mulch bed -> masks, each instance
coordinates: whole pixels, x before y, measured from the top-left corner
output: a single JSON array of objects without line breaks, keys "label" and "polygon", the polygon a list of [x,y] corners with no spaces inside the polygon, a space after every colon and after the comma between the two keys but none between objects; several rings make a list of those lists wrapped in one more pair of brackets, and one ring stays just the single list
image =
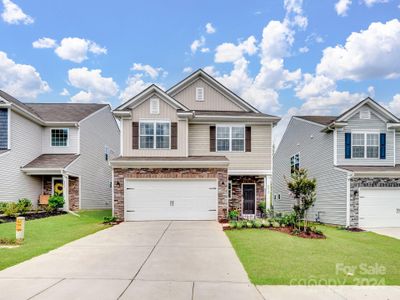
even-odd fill
[{"label": "mulch bed", "polygon": [[349,228],[344,229],[351,232],[363,232],[366,231],[360,228],[353,227],[349,227]]},{"label": "mulch bed", "polygon": [[[53,216],[55,216],[67,214],[67,212],[63,211],[48,212],[46,211],[41,211],[37,212],[28,212],[24,214],[20,215],[20,217],[25,217],[26,220],[31,220],[45,218]],[[16,222],[16,218],[7,216],[2,215],[4,216],[0,216],[0,223]]]}]

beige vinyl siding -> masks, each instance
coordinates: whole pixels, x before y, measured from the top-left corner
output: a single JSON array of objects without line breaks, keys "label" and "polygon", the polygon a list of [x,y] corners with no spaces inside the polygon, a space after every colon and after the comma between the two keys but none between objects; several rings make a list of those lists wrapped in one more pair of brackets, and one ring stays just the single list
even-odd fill
[{"label": "beige vinyl siding", "polygon": [[11,145],[11,151],[0,156],[0,201],[16,201],[20,198],[29,198],[36,205],[38,198],[41,193],[41,177],[29,176],[25,174],[19,169],[40,155],[42,150],[42,127],[16,113],[11,111],[10,115]]},{"label": "beige vinyl siding", "polygon": [[80,157],[72,164],[66,170],[73,174],[80,175],[81,183],[81,209],[99,209],[111,207],[112,189],[110,184],[111,178],[111,168],[108,161],[105,158],[105,146],[108,146],[110,150],[110,159],[119,156],[120,150],[120,142],[119,129],[113,117],[109,107],[105,107],[80,123]]},{"label": "beige vinyl siding", "polygon": [[[160,114],[150,114],[150,99],[155,97],[151,96],[141,104],[132,110],[132,119],[123,119],[122,123],[123,129],[122,128],[123,136],[123,156],[186,156],[187,120],[178,119],[176,109],[171,106],[167,103],[160,99],[159,101],[160,105]],[[132,149],[132,122],[139,122],[142,120],[160,120],[174,122],[178,122],[178,140],[177,149],[157,150],[159,149]]]},{"label": "beige vinyl siding", "polygon": [[[46,127],[43,129],[42,136],[42,153],[45,154],[55,154],[74,153],[78,153],[79,151],[79,146],[78,148],[79,140],[78,127]],[[51,146],[51,129],[53,129],[54,128],[68,128],[69,130],[69,143],[67,147],[55,147]]]},{"label": "beige vinyl siding", "polygon": [[[333,133],[322,133],[323,126],[319,126],[302,120],[292,119],[274,156],[274,163],[272,183],[273,187],[273,203],[275,211],[288,212],[292,211],[294,200],[289,195],[285,178],[289,180],[291,175],[290,171],[291,167],[290,162],[291,157],[299,152],[300,156],[300,168],[306,168],[309,173],[309,177],[316,178],[317,182],[316,201],[315,206],[309,211],[308,218],[311,220],[315,220],[317,213],[320,212],[321,222],[346,225],[347,183],[347,173],[335,169],[333,162]],[[277,198],[280,193],[280,200]]]},{"label": "beige vinyl siding", "polygon": [[225,156],[230,160],[228,170],[271,170],[271,153],[272,149],[271,140],[271,134],[272,132],[271,125],[251,125],[252,131],[252,145],[251,152],[210,152],[209,130],[210,124],[189,124],[189,156],[216,155]]},{"label": "beige vinyl siding", "polygon": [[[344,129],[338,130],[337,145],[337,164],[340,165],[394,165],[394,136],[392,130],[387,130],[386,122],[385,122],[380,118],[378,117],[378,113],[374,111],[369,105],[368,107],[371,112],[371,119],[366,120],[364,119],[360,119],[358,112],[348,120],[348,124]],[[375,130],[379,133],[386,133],[386,159],[374,158],[365,158],[367,159],[357,158],[345,159],[345,132],[367,132],[371,130]],[[366,108],[364,107],[359,109]]]},{"label": "beige vinyl siding", "polygon": [[[245,111],[218,91],[212,87],[203,80],[199,78],[191,84],[177,94],[173,96],[174,98],[187,107],[192,110],[203,110],[226,111]],[[204,101],[196,101],[196,87],[200,87],[204,88]]]}]

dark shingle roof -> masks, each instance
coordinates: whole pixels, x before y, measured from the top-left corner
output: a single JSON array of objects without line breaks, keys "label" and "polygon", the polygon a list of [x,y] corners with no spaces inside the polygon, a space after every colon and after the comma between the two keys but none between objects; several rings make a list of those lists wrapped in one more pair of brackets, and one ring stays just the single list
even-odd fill
[{"label": "dark shingle roof", "polygon": [[108,105],[106,104],[98,104],[92,103],[88,104],[84,103],[27,103],[26,105],[36,113],[43,121],[52,122],[78,122],[100,109]]},{"label": "dark shingle roof", "polygon": [[38,157],[23,167],[24,168],[50,168],[61,169],[66,167],[76,159],[80,156],[79,155],[73,154],[43,154]]},{"label": "dark shingle roof", "polygon": [[337,117],[335,116],[294,116],[297,118],[303,119],[309,121],[320,124],[324,125],[328,125],[337,119]]},{"label": "dark shingle roof", "polygon": [[18,106],[24,109],[29,112],[38,117],[38,116],[34,110],[33,110],[28,106],[24,103],[18,100],[7,93],[1,90],[0,91],[0,97],[4,98],[5,100]]},{"label": "dark shingle roof", "polygon": [[236,116],[240,117],[253,116],[264,117],[279,118],[268,114],[266,114],[259,112],[255,112],[235,111],[215,111],[199,110],[195,110],[195,115],[214,115],[221,116],[219,115],[232,116]]}]

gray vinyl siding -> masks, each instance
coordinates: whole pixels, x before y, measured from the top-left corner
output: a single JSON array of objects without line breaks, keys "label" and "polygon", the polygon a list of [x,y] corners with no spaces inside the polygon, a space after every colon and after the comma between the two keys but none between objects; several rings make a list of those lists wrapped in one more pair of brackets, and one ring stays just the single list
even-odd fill
[{"label": "gray vinyl siding", "polygon": [[[78,127],[45,127],[42,132],[42,153],[45,154],[55,154],[74,153],[78,153],[79,151],[79,146],[78,148],[79,140]],[[68,146],[64,147],[55,147],[51,146],[51,129],[53,129],[54,128],[68,128]]]},{"label": "gray vinyl siding", "polygon": [[[387,130],[386,122],[383,121],[373,109],[369,107],[371,112],[371,119],[367,120],[363,119],[360,119],[358,112],[354,115],[348,120],[348,125],[342,129],[338,130],[337,141],[337,165],[394,165],[394,135],[392,130]],[[367,132],[371,130],[375,130],[380,133],[386,133],[386,159],[372,158],[365,159],[357,158],[345,159],[345,133],[348,132],[352,133],[357,132]]]},{"label": "gray vinyl siding", "polygon": [[120,139],[119,128],[108,106],[100,111],[99,111],[80,123],[80,156],[77,161],[70,165],[66,170],[72,174],[80,175],[81,197],[81,209],[96,209],[111,208],[112,194],[110,183],[112,175],[111,168],[108,161],[105,160],[105,145],[111,150],[110,159],[117,157],[120,152]]},{"label": "gray vinyl siding", "polygon": [[0,155],[0,201],[16,201],[21,198],[29,198],[32,202],[36,204],[41,191],[42,186],[40,177],[30,176],[24,174],[19,168],[22,167],[40,155],[41,155],[42,135],[42,127],[14,112],[10,110],[10,135],[11,143],[9,152]]},{"label": "gray vinyl siding", "polygon": [[[273,186],[273,203],[275,211],[286,212],[291,212],[294,202],[288,192],[285,178],[290,181],[290,158],[295,154],[300,153],[300,167],[307,169],[311,178],[316,178],[317,182],[317,199],[315,205],[309,212],[308,217],[311,220],[315,220],[317,212],[321,212],[320,217],[322,222],[334,224],[346,224],[347,182],[347,174],[334,168],[333,159],[333,134],[321,133],[323,127],[312,123],[293,118],[289,124],[281,142],[274,156],[273,163],[274,163],[272,184]],[[280,200],[276,199],[278,194],[281,196]]]}]

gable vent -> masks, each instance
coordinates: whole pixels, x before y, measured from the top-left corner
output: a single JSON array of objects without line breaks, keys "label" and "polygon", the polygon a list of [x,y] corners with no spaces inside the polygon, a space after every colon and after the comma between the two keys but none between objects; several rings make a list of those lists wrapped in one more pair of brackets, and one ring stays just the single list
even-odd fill
[{"label": "gable vent", "polygon": [[196,90],[196,101],[204,101],[204,88],[202,87],[197,87]]},{"label": "gable vent", "polygon": [[360,112],[360,119],[370,119],[371,117],[371,115],[370,110],[363,110],[361,111]]},{"label": "gable vent", "polygon": [[159,114],[160,109],[160,105],[159,100],[158,98],[152,98],[150,101],[150,114]]}]

